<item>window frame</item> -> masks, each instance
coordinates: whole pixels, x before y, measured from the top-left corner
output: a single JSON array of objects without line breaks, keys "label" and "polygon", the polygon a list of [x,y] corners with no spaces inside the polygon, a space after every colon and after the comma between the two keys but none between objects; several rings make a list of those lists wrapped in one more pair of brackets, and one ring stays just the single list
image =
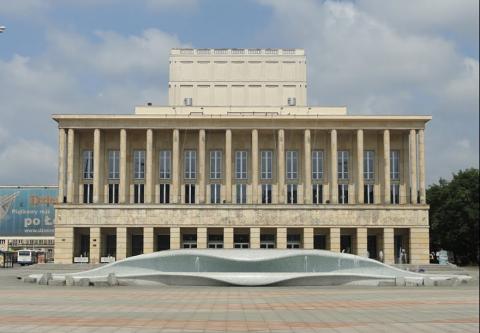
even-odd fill
[{"label": "window frame", "polygon": [[167,180],[171,179],[172,163],[172,154],[171,150],[160,150],[159,153],[159,179]]},{"label": "window frame", "polygon": [[311,159],[312,167],[311,165],[312,171],[312,180],[317,181],[319,181],[323,179],[324,173],[324,163],[325,155],[324,150],[312,150]]}]

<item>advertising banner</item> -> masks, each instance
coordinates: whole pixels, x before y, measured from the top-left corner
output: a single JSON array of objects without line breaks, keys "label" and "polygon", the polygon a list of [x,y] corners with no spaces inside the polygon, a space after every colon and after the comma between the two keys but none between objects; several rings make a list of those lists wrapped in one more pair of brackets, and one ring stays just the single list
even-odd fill
[{"label": "advertising banner", "polygon": [[58,190],[57,187],[0,187],[0,236],[19,236],[23,237],[42,236],[54,236],[54,209],[53,205],[56,203]]}]

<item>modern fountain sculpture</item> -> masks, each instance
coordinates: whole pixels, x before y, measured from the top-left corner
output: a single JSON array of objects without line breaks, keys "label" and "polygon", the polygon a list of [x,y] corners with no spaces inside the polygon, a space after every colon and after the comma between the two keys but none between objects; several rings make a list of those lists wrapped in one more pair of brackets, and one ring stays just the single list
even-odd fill
[{"label": "modern fountain sculpture", "polygon": [[[86,278],[90,281],[100,281],[104,280],[113,273],[117,279],[121,281],[138,283],[151,282],[170,285],[227,285],[250,286],[273,285],[340,285],[344,284],[367,285],[375,285],[387,281],[394,282],[399,279],[408,280],[421,284],[429,278],[429,281],[454,279],[459,282],[470,278],[466,276],[445,276],[421,274],[398,269],[394,267],[386,265],[374,260],[354,255],[320,250],[298,250],[214,249],[185,249],[158,252],[132,257],[94,269],[68,275],[75,280]],[[64,275],[54,275],[52,279],[65,279]]]}]

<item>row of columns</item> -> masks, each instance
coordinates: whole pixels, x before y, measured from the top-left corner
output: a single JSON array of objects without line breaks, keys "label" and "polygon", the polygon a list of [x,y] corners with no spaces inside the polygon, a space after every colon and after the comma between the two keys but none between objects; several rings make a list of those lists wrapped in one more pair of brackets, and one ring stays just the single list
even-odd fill
[{"label": "row of columns", "polygon": [[[66,181],[66,197],[67,203],[74,203],[75,173],[79,166],[74,164],[75,130],[70,128],[65,135],[65,129],[60,129],[59,142],[59,202],[63,202],[65,194],[65,179]],[[146,129],[146,138],[145,198],[145,203],[152,203],[154,178],[153,171],[153,129]],[[173,203],[181,203],[180,192],[180,162],[179,129],[173,129],[172,164],[172,183]],[[417,137],[416,130],[412,129],[409,133],[409,177],[411,203],[417,203]],[[337,130],[330,130],[330,203],[338,204],[337,145]],[[120,160],[119,203],[127,203],[127,134],[126,129],[120,129]],[[100,196],[102,159],[100,154],[101,130],[95,128],[93,149],[94,161],[93,194],[93,203],[101,202]],[[198,194],[200,203],[205,203],[205,188],[206,184],[205,161],[206,154],[205,145],[205,130],[201,128],[199,132],[198,149]],[[384,192],[383,203],[390,204],[390,131],[386,128],[383,132],[383,180]],[[232,131],[228,128],[225,133],[225,167],[226,203],[232,202]],[[420,204],[426,204],[424,130],[418,129],[418,164],[419,173],[418,178],[419,186]],[[358,202],[363,202],[363,174],[364,132],[361,128],[356,131],[357,170],[356,174]],[[285,134],[284,129],[278,129],[278,151],[277,155],[278,175],[278,187],[283,190],[285,183]],[[252,185],[253,189],[258,189],[258,166],[259,162],[258,129],[252,129],[251,133],[252,163]],[[304,169],[305,175],[311,175],[311,131],[307,128],[304,132],[304,154],[305,158]],[[312,203],[311,191],[304,190],[304,203],[308,204]],[[311,176],[306,176],[305,181],[305,188],[311,188]],[[278,191],[279,202],[285,202],[284,191]],[[258,192],[254,190],[252,194],[252,202],[258,202]],[[65,175],[65,160],[68,162]]]}]

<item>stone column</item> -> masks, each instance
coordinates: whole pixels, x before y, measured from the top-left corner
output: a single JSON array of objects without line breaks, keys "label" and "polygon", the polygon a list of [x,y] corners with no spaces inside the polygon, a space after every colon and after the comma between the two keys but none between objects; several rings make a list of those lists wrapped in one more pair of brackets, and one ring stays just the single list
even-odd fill
[{"label": "stone column", "polygon": [[199,185],[198,194],[199,198],[198,202],[201,204],[206,204],[205,196],[206,184],[205,180],[206,176],[205,171],[205,131],[203,129],[199,131],[198,154],[198,187]]},{"label": "stone column", "polygon": [[174,128],[173,132],[172,143],[173,141],[172,154],[172,203],[181,203],[180,180],[180,176],[179,178],[180,172],[179,168],[180,166],[180,162],[179,139],[179,130]]},{"label": "stone column", "polygon": [[129,185],[127,175],[127,134],[125,129],[120,129],[120,156],[119,175],[120,179],[119,180],[119,203],[124,204],[128,202],[127,195],[127,190]]},{"label": "stone column", "polygon": [[90,248],[89,259],[89,263],[93,264],[97,264],[100,263],[100,259],[101,253],[100,255],[101,243],[101,235],[100,228],[98,227],[91,227],[90,230]]},{"label": "stone column", "polygon": [[277,228],[276,233],[276,248],[281,249],[286,249],[287,241],[287,228],[281,227],[282,228]]},{"label": "stone column", "polygon": [[364,166],[363,162],[364,148],[364,137],[362,129],[358,129],[357,132],[357,185],[356,183],[357,191],[357,203],[359,204],[364,203]]},{"label": "stone column", "polygon": [[116,252],[116,261],[127,258],[127,228],[125,227],[117,227],[116,232],[116,240],[117,244],[116,245],[117,249]]},{"label": "stone column", "polygon": [[75,183],[74,164],[74,160],[75,152],[74,154],[75,144],[75,131],[71,127],[68,131],[68,139],[67,162],[67,203],[74,203],[75,197],[74,193],[75,191]]},{"label": "stone column", "polygon": [[153,129],[147,129],[146,134],[146,151],[145,186],[145,198],[144,203],[148,204],[152,203],[153,189],[153,159]]},{"label": "stone column", "polygon": [[178,227],[171,227],[170,230],[170,249],[180,249],[180,243],[181,245],[180,238],[180,228]]},{"label": "stone column", "polygon": [[201,227],[202,228],[197,228],[197,248],[200,249],[206,249],[207,247],[207,240],[208,242],[207,235],[207,228]]},{"label": "stone column", "polygon": [[145,254],[154,252],[154,228],[152,227],[144,227],[143,230],[143,253]]},{"label": "stone column", "polygon": [[278,132],[278,149],[277,153],[278,159],[278,204],[285,204],[285,149],[284,134],[284,130],[281,128]]},{"label": "stone column", "polygon": [[407,258],[410,264],[415,264],[420,265],[429,263],[429,227],[421,227],[419,228],[409,228],[409,243],[410,247],[409,249],[409,253],[407,253]]},{"label": "stone column", "polygon": [[230,227],[226,227],[228,228],[224,228],[223,239],[224,237],[224,248],[227,249],[232,249],[233,247],[234,229]]},{"label": "stone column", "polygon": [[101,181],[102,177],[101,166],[101,158],[102,160],[101,151],[101,133],[100,129],[95,129],[94,132],[93,160],[93,203],[101,203],[101,188],[103,185]]},{"label": "stone column", "polygon": [[330,248],[329,250],[333,252],[340,252],[340,228],[330,228],[330,233],[329,237],[330,243]]},{"label": "stone column", "polygon": [[418,170],[419,168],[419,182],[420,202],[422,204],[426,204],[426,196],[425,173],[425,150],[424,135],[424,131],[425,130],[421,129],[418,132],[418,148],[419,152],[418,153],[419,165]]},{"label": "stone column", "polygon": [[383,247],[384,259],[384,263],[389,264],[394,264],[394,229],[392,228],[384,228],[383,233]]},{"label": "stone column", "polygon": [[64,203],[65,191],[65,171],[66,149],[66,134],[64,129],[60,127],[59,132],[59,140],[58,163],[58,194],[57,203]]},{"label": "stone column", "polygon": [[416,131],[412,128],[409,135],[409,162],[410,184],[411,204],[417,204],[417,170],[416,159],[417,159],[416,152]]},{"label": "stone column", "polygon": [[337,161],[338,157],[337,150],[337,132],[334,128],[331,132],[331,137],[330,160],[331,164],[330,167],[330,204],[338,204],[338,178]]},{"label": "stone column", "polygon": [[366,258],[367,248],[367,228],[364,227],[360,227],[356,229],[356,254],[360,256],[365,256]]},{"label": "stone column", "polygon": [[384,196],[383,200],[384,204],[390,204],[390,133],[388,129],[386,129],[383,133],[383,143],[384,147],[383,151],[384,163]]},{"label": "stone column", "polygon": [[311,175],[312,177],[311,168],[311,133],[309,129],[304,130],[304,189],[304,204],[312,204],[312,188]]},{"label": "stone column", "polygon": [[258,167],[259,163],[258,158],[258,130],[253,128],[252,133],[252,165],[251,170],[252,168],[251,176],[252,182],[251,180],[252,188],[252,203],[257,205],[258,201],[258,180],[259,176],[258,171]]},{"label": "stone column", "polygon": [[226,190],[225,192],[226,196],[225,200],[227,204],[232,202],[232,133],[230,129],[227,129],[225,134],[225,183]]},{"label": "stone column", "polygon": [[304,228],[303,233],[303,248],[306,249],[313,249],[314,243],[314,229],[310,227],[306,228]]},{"label": "stone column", "polygon": [[71,264],[73,261],[73,254],[74,232],[74,227],[62,227],[57,225],[55,228],[55,253],[54,260],[55,264]]},{"label": "stone column", "polygon": [[250,228],[250,248],[255,249],[259,249],[260,247],[260,228]]}]

